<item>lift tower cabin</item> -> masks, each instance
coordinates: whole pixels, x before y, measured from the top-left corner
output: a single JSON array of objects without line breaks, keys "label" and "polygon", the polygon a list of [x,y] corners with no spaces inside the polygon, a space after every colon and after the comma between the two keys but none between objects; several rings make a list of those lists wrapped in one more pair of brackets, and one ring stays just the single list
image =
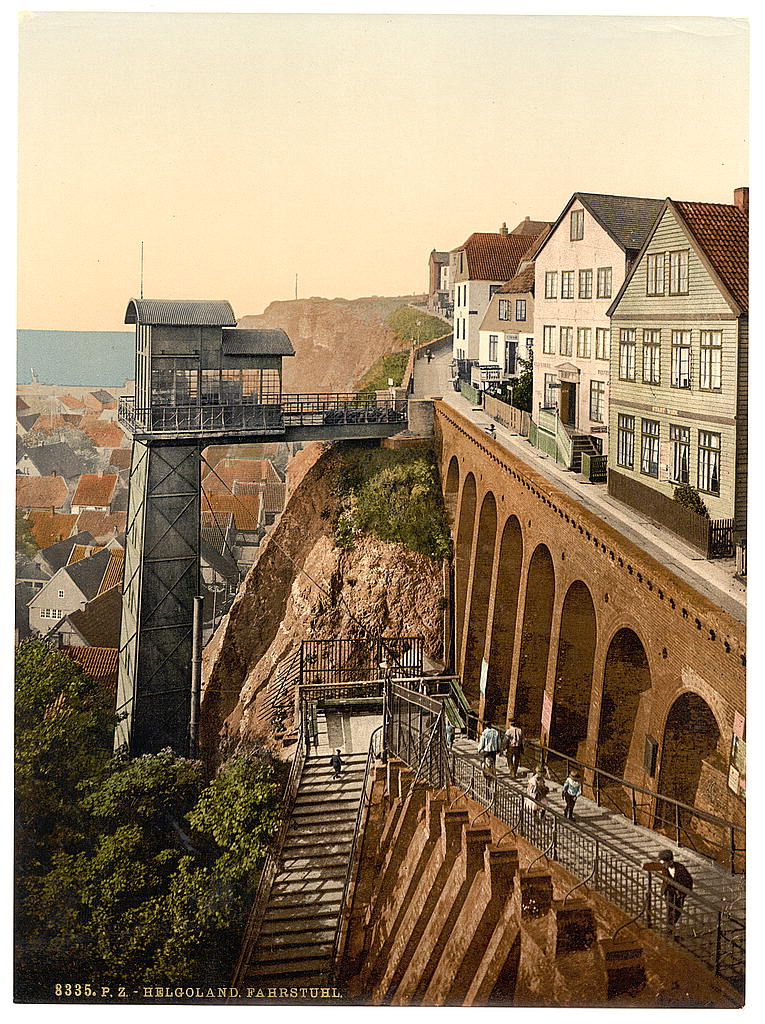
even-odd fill
[{"label": "lift tower cabin", "polygon": [[124,323],[136,325],[135,397],[120,399],[119,420],[133,437],[129,490],[117,704],[121,717],[114,743],[137,755],[170,747],[180,754],[188,752],[194,598],[200,593],[200,537],[201,451],[210,445],[255,442],[382,438],[403,430],[407,424],[407,401],[398,394],[290,395],[282,394],[282,357],[296,354],[284,330],[240,330],[228,301],[130,299]]}]

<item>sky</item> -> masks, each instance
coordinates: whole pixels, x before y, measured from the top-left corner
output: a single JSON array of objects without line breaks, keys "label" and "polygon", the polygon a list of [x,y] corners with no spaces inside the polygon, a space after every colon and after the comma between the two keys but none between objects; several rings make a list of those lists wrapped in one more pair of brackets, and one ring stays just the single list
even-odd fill
[{"label": "sky", "polygon": [[574,190],[731,203],[734,187],[748,183],[747,22],[741,19],[452,15],[205,14],[52,12],[21,15],[19,26],[18,327],[31,329],[119,330],[129,298],[140,293],[140,241],[144,242],[144,295],[156,298],[228,298],[238,316],[260,312],[273,300],[299,296],[394,295],[426,291],[429,252],[457,247],[473,231],[493,231],[524,219],[554,220]]}]

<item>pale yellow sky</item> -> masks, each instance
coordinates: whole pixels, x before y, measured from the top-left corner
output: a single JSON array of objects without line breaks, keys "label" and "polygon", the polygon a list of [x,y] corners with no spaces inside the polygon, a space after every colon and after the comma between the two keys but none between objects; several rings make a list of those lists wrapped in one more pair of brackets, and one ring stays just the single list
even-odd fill
[{"label": "pale yellow sky", "polygon": [[733,19],[474,16],[258,15],[52,13],[25,15],[20,23],[19,150],[19,327],[120,330],[127,300],[138,292],[140,240],[145,242],[145,295],[152,297],[229,298],[237,315],[260,312],[271,300],[293,298],[296,272],[301,297],[408,293],[426,289],[429,250],[455,248],[474,230],[497,230],[504,219],[510,227],[525,216],[553,220],[574,190],[731,203],[734,187],[747,183],[747,24]]}]

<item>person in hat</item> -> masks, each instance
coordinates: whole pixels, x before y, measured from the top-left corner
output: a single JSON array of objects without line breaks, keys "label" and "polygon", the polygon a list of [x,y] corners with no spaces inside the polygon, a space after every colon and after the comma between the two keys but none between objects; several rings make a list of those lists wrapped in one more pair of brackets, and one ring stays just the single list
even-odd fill
[{"label": "person in hat", "polygon": [[562,791],[565,803],[564,817],[573,820],[573,813],[575,804],[577,799],[582,793],[582,788],[580,774],[576,769],[572,769],[569,773],[562,787]]},{"label": "person in hat", "polygon": [[529,780],[526,791],[527,795],[525,800],[526,808],[534,813],[539,815],[540,819],[544,818],[547,805],[547,797],[549,793],[549,787],[547,781],[547,773],[545,767],[541,765],[532,775]]},{"label": "person in hat", "polygon": [[664,878],[661,894],[665,902],[667,910],[667,922],[670,932],[674,933],[686,899],[693,887],[693,879],[688,869],[680,862],[675,859],[672,850],[663,850],[659,852],[657,861],[643,863],[643,870],[659,872]]},{"label": "person in hat", "polygon": [[510,770],[513,778],[517,777],[517,773],[523,751],[523,733],[520,725],[517,720],[513,717],[505,734],[504,743],[508,767]]},{"label": "person in hat", "polygon": [[330,765],[333,770],[333,779],[340,779],[343,767],[343,762],[341,758],[341,752],[338,747],[330,759]]}]

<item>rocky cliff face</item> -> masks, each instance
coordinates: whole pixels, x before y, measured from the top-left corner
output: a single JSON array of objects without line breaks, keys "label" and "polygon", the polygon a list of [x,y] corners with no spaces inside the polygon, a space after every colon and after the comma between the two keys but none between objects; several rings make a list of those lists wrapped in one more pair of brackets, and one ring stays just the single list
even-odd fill
[{"label": "rocky cliff face", "polygon": [[261,315],[245,315],[237,322],[241,328],[283,328],[289,336],[296,350],[296,358],[286,358],[283,363],[284,375],[283,390],[288,393],[339,392],[354,390],[361,377],[380,356],[401,347],[397,336],[385,323],[388,316],[398,307],[425,298],[419,295],[393,297],[371,297],[352,300],[316,298],[272,302]]},{"label": "rocky cliff face", "polygon": [[202,723],[202,743],[209,758],[230,752],[241,743],[271,741],[274,702],[290,695],[288,668],[303,639],[381,635],[422,635],[427,656],[440,660],[442,633],[442,565],[403,547],[365,538],[352,551],[342,551],[333,545],[331,519],[335,501],[332,484],[338,461],[331,447],[316,444],[300,453],[295,483],[283,515],[263,545],[230,610],[204,653]]}]

